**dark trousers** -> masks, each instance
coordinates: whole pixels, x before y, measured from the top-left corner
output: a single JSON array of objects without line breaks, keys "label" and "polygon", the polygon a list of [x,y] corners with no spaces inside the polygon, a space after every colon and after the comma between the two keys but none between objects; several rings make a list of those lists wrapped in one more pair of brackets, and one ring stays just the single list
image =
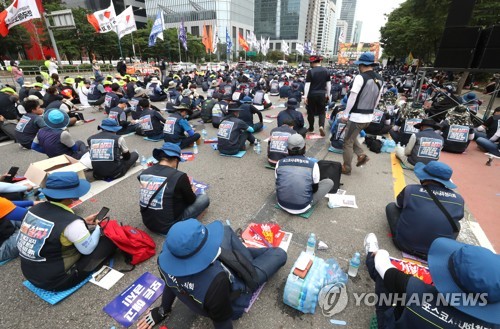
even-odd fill
[{"label": "dark trousers", "polygon": [[85,279],[93,272],[105,264],[106,261],[114,254],[116,247],[111,240],[110,240],[105,236],[101,236],[98,244],[94,251],[89,255],[83,255],[67,272],[65,278],[54,284],[38,285],[38,287],[46,290],[57,291],[63,291],[75,286]]},{"label": "dark trousers", "polygon": [[126,160],[122,160],[123,167],[122,171],[122,175],[120,177],[124,176],[130,168],[134,166],[137,161],[139,157],[139,154],[136,152],[130,152],[130,158]]},{"label": "dark trousers", "polygon": [[250,126],[254,129],[254,133],[261,131],[263,128],[263,123],[261,122],[257,122],[259,123],[256,123]]},{"label": "dark trousers", "polygon": [[97,106],[103,104],[105,100],[105,95],[104,95],[99,98],[100,99],[94,100],[88,100],[89,105],[93,106]]},{"label": "dark trousers", "polygon": [[326,100],[325,95],[320,94],[320,95],[308,95],[307,115],[307,119],[309,124],[309,130],[312,131],[314,130],[314,121],[315,121],[314,117],[317,116],[319,117],[319,127],[325,127],[325,112]]},{"label": "dark trousers", "polygon": [[137,124],[135,125],[129,125],[123,128],[117,132],[117,135],[127,135],[127,134],[136,132],[136,130],[139,125]]},{"label": "dark trousers", "polygon": [[77,140],[75,143],[78,149],[76,152],[74,150],[70,156],[78,160],[80,160],[83,155],[87,152],[88,152],[88,148],[86,144],[82,141],[81,140]]},{"label": "dark trousers", "polygon": [[[379,296],[383,294],[389,293],[385,287],[382,277],[378,273],[375,268],[375,262],[374,257],[372,253],[368,253],[366,259],[365,263],[367,267],[370,276],[375,283],[375,293]],[[381,305],[380,306],[378,302],[375,307],[378,326],[379,329],[385,328],[386,316],[383,314],[392,307],[389,306]]]},{"label": "dark trousers", "polygon": [[180,148],[183,149],[188,147],[192,144],[199,140],[201,136],[200,135],[199,133],[196,133],[192,136],[190,136],[182,139],[180,143]]}]

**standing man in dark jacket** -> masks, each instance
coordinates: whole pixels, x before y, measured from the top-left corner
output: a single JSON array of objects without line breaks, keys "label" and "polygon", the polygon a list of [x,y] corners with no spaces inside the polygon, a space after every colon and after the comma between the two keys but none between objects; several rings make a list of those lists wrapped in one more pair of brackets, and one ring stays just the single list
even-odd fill
[{"label": "standing man in dark jacket", "polygon": [[181,150],[179,146],[172,143],[164,143],[161,148],[153,150],[153,157],[159,161],[157,164],[143,171],[138,177],[141,186],[140,193],[140,210],[144,224],[152,231],[161,234],[167,234],[171,226],[177,222],[190,218],[201,218],[202,213],[208,208],[210,202],[206,194],[195,195],[192,189],[191,184],[187,174],[177,169],[180,162],[185,162],[181,157]]},{"label": "standing man in dark jacket", "polygon": [[306,81],[304,94],[305,98],[305,103],[307,107],[307,117],[309,125],[308,132],[314,132],[314,117],[319,115],[319,129],[321,136],[325,136],[325,110],[326,102],[330,94],[331,86],[330,76],[326,68],[321,66],[321,61],[324,59],[320,56],[310,56],[311,69],[307,72]]}]

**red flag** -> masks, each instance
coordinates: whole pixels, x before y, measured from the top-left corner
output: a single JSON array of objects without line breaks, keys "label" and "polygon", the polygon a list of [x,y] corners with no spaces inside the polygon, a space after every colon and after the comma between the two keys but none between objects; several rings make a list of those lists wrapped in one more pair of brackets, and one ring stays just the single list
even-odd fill
[{"label": "red flag", "polygon": [[207,54],[208,53],[212,51],[212,41],[213,37],[212,26],[210,25],[204,25],[203,27],[202,38],[202,42],[206,49]]},{"label": "red flag", "polygon": [[3,10],[5,11],[0,12],[0,35],[4,37],[6,37],[8,34],[9,30],[7,25],[5,21],[7,14],[7,10]]},{"label": "red flag", "polygon": [[239,34],[239,43],[242,48],[246,51],[250,51],[248,50],[250,49],[246,41],[241,34],[240,32]]},{"label": "red flag", "polygon": [[87,19],[89,23],[93,26],[97,33],[101,32],[100,31],[100,28],[99,23],[97,19],[94,15],[95,14],[87,14]]}]

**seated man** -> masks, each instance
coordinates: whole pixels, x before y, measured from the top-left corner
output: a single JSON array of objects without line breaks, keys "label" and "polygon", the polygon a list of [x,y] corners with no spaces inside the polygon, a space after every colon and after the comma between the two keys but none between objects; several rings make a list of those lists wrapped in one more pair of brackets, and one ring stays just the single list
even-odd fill
[{"label": "seated man", "polygon": [[[263,115],[256,107],[252,105],[252,98],[249,96],[245,96],[241,101],[239,117],[242,120],[255,130],[253,132],[260,132],[263,128]],[[259,119],[259,122],[254,124],[253,118],[256,113]]]},{"label": "seated man", "polygon": [[110,87],[111,87],[111,91],[106,93],[105,97],[104,106],[105,111],[109,116],[110,109],[116,107],[118,104],[121,97],[121,94],[120,96],[118,95],[120,88],[120,86],[116,83],[112,83]]},{"label": "seated man", "polygon": [[18,121],[19,114],[17,108],[17,102],[20,98],[14,89],[10,87],[6,87],[2,88],[0,87],[0,141],[10,140],[15,140],[15,132]]},{"label": "seated man", "polygon": [[404,107],[400,111],[399,117],[396,119],[395,124],[389,132],[390,136],[396,143],[400,143],[403,147],[407,145],[411,135],[418,132],[418,129],[414,126],[421,122],[425,117],[425,113],[423,109],[418,104],[412,103],[414,104],[405,104],[400,107]]},{"label": "seated man", "polygon": [[0,176],[0,196],[9,200],[23,200],[25,195],[24,193],[32,190],[33,186],[29,183],[21,184],[14,184],[6,179],[11,176],[8,173]]},{"label": "seated man", "polygon": [[103,119],[101,125],[97,128],[103,131],[90,137],[86,140],[89,146],[90,157],[92,164],[94,178],[102,180],[115,179],[124,176],[129,169],[134,166],[139,156],[137,152],[130,152],[123,137],[116,134],[121,128],[114,119]]},{"label": "seated man", "polygon": [[79,160],[88,150],[84,142],[79,140],[74,141],[70,133],[66,128],[69,123],[69,116],[64,112],[58,109],[49,109],[44,114],[45,127],[39,130],[33,141],[31,148],[36,151],[45,154],[50,158],[65,154]]},{"label": "seated man", "polygon": [[139,101],[138,106],[142,109],[140,112],[140,117],[137,121],[139,122],[141,130],[146,137],[157,140],[163,139],[163,127],[166,119],[162,116],[160,112],[152,109],[149,100],[144,98]]},{"label": "seated man", "polygon": [[[17,241],[17,245],[21,259],[21,269],[25,278],[38,288],[53,291],[63,291],[75,286],[104,264],[114,253],[116,247],[107,237],[101,234],[101,230],[96,219],[96,214],[83,218],[74,214],[68,206],[74,201],[87,193],[90,189],[90,183],[84,179],[79,179],[75,172],[56,172],[48,175],[45,188],[41,189],[48,201],[36,205],[30,208],[22,223]],[[88,225],[95,225],[93,232],[89,232]]]},{"label": "seated man", "polygon": [[293,128],[294,122],[290,119],[284,121],[284,122],[281,126],[273,128],[270,133],[268,144],[268,163],[274,167],[278,161],[288,156],[288,138],[292,135],[297,133]]},{"label": "seated man", "polygon": [[375,109],[373,113],[373,118],[369,125],[365,130],[366,133],[372,135],[382,135],[386,134],[390,131],[391,127],[391,119],[388,112],[385,108],[383,109]]},{"label": "seated man", "polygon": [[320,181],[320,174],[319,167],[317,163],[305,157],[306,145],[304,138],[299,134],[294,134],[288,138],[288,156],[277,163],[275,168],[276,188],[276,193],[278,204],[281,208],[291,214],[301,214],[308,211],[309,209],[323,199],[327,193],[331,190],[334,184],[331,179],[324,179]]},{"label": "seated man", "polygon": [[219,129],[217,134],[218,140],[218,149],[220,153],[228,155],[233,155],[246,149],[245,144],[247,140],[252,144],[255,144],[256,139],[252,133],[254,132],[253,128],[239,118],[239,111],[241,110],[235,102],[228,105],[228,114],[219,125]]},{"label": "seated man", "polygon": [[296,110],[299,105],[298,101],[294,98],[289,98],[286,104],[287,108],[279,112],[277,119],[277,125],[280,126],[287,120],[293,120],[293,127],[296,132],[304,137],[305,137],[307,130],[304,126],[304,118],[301,112]]},{"label": "seated man", "polygon": [[500,131],[499,133],[494,135],[489,139],[488,139],[481,137],[476,140],[476,143],[479,148],[493,155],[498,156],[500,157]]},{"label": "seated man", "polygon": [[443,151],[454,153],[464,153],[472,139],[474,139],[474,130],[470,115],[466,107],[462,105],[460,105],[449,111],[441,125],[441,130],[444,140]]},{"label": "seated man", "polygon": [[121,97],[118,104],[116,107],[110,109],[109,113],[108,118],[116,121],[119,126],[121,126],[121,129],[117,131],[117,135],[124,135],[135,132],[138,125],[136,124],[135,120],[129,121],[127,119],[127,115],[128,111],[127,107],[129,103],[134,101]]},{"label": "seated man", "polygon": [[169,114],[169,115],[165,122],[163,131],[164,137],[164,141],[179,145],[181,149],[189,147],[194,143],[198,143],[201,137],[199,133],[195,133],[190,125],[186,119],[188,115],[190,116],[193,112],[190,106],[189,102],[189,98],[187,98],[185,103],[184,99],[180,106],[174,107],[176,112]]},{"label": "seated man", "polygon": [[249,305],[254,291],[266,282],[286,263],[287,255],[285,251],[280,248],[246,248],[229,226],[225,226],[219,221],[212,222],[206,226],[194,219],[189,219],[175,224],[167,235],[162,251],[158,259],[160,273],[165,283],[161,305],[153,309],[137,323],[140,329],[151,328],[164,320],[172,310],[172,304],[177,298],[197,314],[210,318],[215,328],[220,329],[233,328],[232,321],[240,318]]},{"label": "seated man", "polygon": [[265,90],[259,90],[255,92],[252,103],[259,111],[265,110],[271,108],[273,104],[272,103],[269,97],[269,93],[268,95]]},{"label": "seated man", "polygon": [[153,77],[151,81],[147,84],[146,88],[148,91],[148,93],[152,102],[161,102],[167,99],[169,96],[168,94],[164,92],[163,87],[160,81],[157,77]]},{"label": "seated man", "polygon": [[498,133],[500,134],[500,107],[498,107],[494,109],[492,116],[491,116],[480,126],[475,129],[475,137],[476,139],[480,137],[484,138],[489,139],[493,136]]},{"label": "seated man", "polygon": [[190,218],[194,218],[201,217],[203,213],[208,207],[210,202],[208,197],[205,193],[197,196],[193,192],[189,178],[184,172],[177,170],[179,163],[184,161],[181,157],[181,150],[179,146],[171,143],[164,143],[161,148],[153,150],[153,157],[160,162],[144,171],[138,176],[141,185],[140,196],[140,209],[143,222],[151,231],[161,234],[166,234],[174,223]]},{"label": "seated man", "polygon": [[214,98],[218,100],[217,101],[212,108],[211,114],[211,118],[212,126],[215,128],[219,128],[219,126],[222,121],[227,114],[228,104],[229,103],[224,100],[223,99],[223,94],[219,93],[214,93]]},{"label": "seated man", "polygon": [[17,247],[17,238],[22,220],[27,212],[26,208],[30,207],[40,202],[28,201],[10,201],[7,199],[0,197],[0,262],[17,257],[19,253]]},{"label": "seated man", "polygon": [[37,134],[40,129],[46,126],[42,116],[43,114],[43,110],[41,107],[43,101],[35,96],[29,96],[23,104],[26,112],[19,121],[16,127],[16,132],[15,134],[17,142],[23,147],[27,149],[31,149],[32,143]]},{"label": "seated man", "polygon": [[465,324],[469,328],[500,328],[499,307],[500,289],[498,283],[500,279],[500,263],[499,256],[485,248],[466,244],[445,238],[438,238],[433,242],[429,251],[429,270],[434,284],[427,284],[412,275],[404,273],[393,266],[386,250],[379,249],[377,239],[373,233],[369,233],[365,239],[366,263],[370,276],[375,282],[375,291],[378,301],[389,301],[376,306],[378,328],[417,328],[421,329],[440,328],[458,328]]},{"label": "seated man", "polygon": [[89,87],[87,96],[89,105],[94,106],[99,106],[103,104],[105,100],[106,92],[104,88],[103,83],[104,78],[101,76],[97,76],[94,81]]},{"label": "seated man", "polygon": [[[417,256],[426,259],[429,248],[433,241],[439,237],[457,238],[460,228],[460,221],[464,215],[464,201],[461,195],[451,190],[457,186],[450,180],[453,172],[449,166],[439,161],[432,161],[426,165],[418,162],[414,171],[416,176],[420,180],[420,184],[407,185],[399,194],[396,201],[387,205],[386,214],[394,243],[398,249]],[[436,202],[430,194],[432,192],[438,201]]]},{"label": "seated man", "polygon": [[421,130],[417,133],[412,135],[406,147],[403,147],[399,145],[396,146],[395,151],[396,157],[409,169],[413,169],[417,162],[421,162],[426,164],[432,161],[438,161],[440,156],[441,149],[443,148],[444,140],[442,136],[433,130],[441,128],[431,119],[423,119],[421,123],[416,124],[415,128]]}]

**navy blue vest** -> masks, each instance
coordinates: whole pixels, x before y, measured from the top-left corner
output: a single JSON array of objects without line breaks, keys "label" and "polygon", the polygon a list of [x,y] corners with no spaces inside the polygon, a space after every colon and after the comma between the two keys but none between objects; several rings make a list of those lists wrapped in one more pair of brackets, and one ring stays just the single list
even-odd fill
[{"label": "navy blue vest", "polygon": [[178,122],[184,118],[177,112],[176,112],[169,115],[165,122],[163,131],[164,137],[165,142],[170,142],[176,144],[180,144],[181,140],[185,138],[184,134],[184,130]]},{"label": "navy blue vest", "polygon": [[99,83],[95,82],[90,85],[88,95],[88,100],[98,100],[102,95],[98,88]]},{"label": "navy blue vest", "polygon": [[40,146],[42,147],[45,153],[49,158],[54,157],[61,155],[72,155],[72,149],[61,143],[60,138],[63,130],[59,129],[52,129],[48,127],[43,127],[45,128],[40,129],[37,135]]},{"label": "navy blue vest", "polygon": [[33,113],[26,113],[19,121],[16,127],[16,134],[15,132],[16,140],[22,145],[27,144],[31,144],[39,130],[39,126],[35,124],[35,121],[39,116]]},{"label": "navy blue vest", "polygon": [[280,160],[288,156],[288,139],[291,135],[296,133],[292,128],[286,125],[283,125],[272,129],[270,135],[269,139],[268,156],[268,161],[275,164]]},{"label": "navy blue vest", "polygon": [[93,169],[93,174],[96,179],[111,179],[119,177],[122,173],[123,169],[123,164],[121,160],[121,151],[118,141],[120,137],[113,133],[107,131],[103,131],[88,138],[89,151]]},{"label": "navy blue vest", "polygon": [[276,173],[276,192],[279,205],[292,210],[300,210],[306,208],[312,202],[313,196],[313,192],[312,188],[313,182],[313,169],[315,163],[304,156],[288,156],[278,162],[278,167]]},{"label": "navy blue vest", "polygon": [[446,125],[442,130],[442,135],[444,138],[444,143],[443,150],[448,152],[457,153],[463,153],[467,148],[470,142],[469,138],[469,134],[472,133],[470,126],[458,125]]},{"label": "navy blue vest", "polygon": [[412,150],[411,154],[408,158],[408,162],[414,165],[419,162],[426,164],[432,161],[438,161],[443,144],[443,138],[438,134],[431,128],[418,132],[416,135],[416,142]]}]

